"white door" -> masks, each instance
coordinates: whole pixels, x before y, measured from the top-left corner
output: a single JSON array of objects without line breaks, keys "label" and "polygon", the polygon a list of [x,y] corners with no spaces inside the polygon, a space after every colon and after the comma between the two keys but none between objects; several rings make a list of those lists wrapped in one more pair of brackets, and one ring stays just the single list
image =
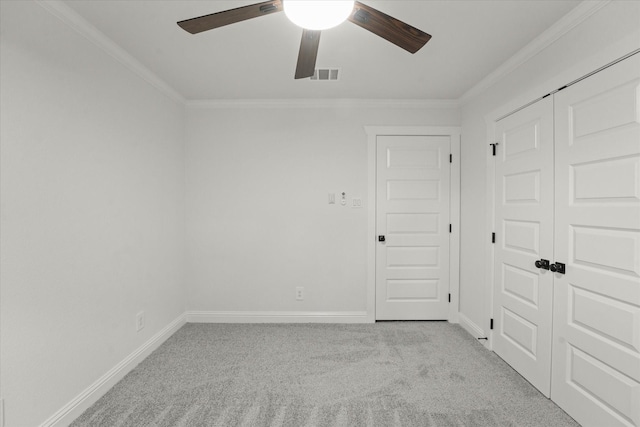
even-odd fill
[{"label": "white door", "polygon": [[584,426],[640,426],[640,53],[556,94],[556,180],[555,261],[565,264],[566,274],[555,273],[553,366],[552,399]]},{"label": "white door", "polygon": [[376,320],[445,320],[448,316],[449,260],[450,136],[377,136],[377,203],[376,220],[377,238],[376,263]]},{"label": "white door", "polygon": [[548,398],[550,391],[552,315],[552,275],[547,269],[553,254],[553,104],[550,96],[498,122],[496,127],[495,194],[495,255],[494,316],[493,350],[537,388]]}]

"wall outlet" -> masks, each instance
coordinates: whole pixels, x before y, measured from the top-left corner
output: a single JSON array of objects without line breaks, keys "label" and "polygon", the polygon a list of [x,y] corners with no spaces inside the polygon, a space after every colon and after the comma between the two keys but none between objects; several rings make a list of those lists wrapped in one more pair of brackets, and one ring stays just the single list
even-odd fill
[{"label": "wall outlet", "polygon": [[136,315],[136,331],[141,331],[145,326],[145,315],[143,310]]},{"label": "wall outlet", "polygon": [[304,300],[304,287],[296,287],[296,300],[300,301]]}]

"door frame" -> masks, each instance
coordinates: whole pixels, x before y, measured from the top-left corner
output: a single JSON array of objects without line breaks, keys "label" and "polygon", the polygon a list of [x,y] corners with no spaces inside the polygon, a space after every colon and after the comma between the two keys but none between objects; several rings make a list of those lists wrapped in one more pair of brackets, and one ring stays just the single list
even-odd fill
[{"label": "door frame", "polygon": [[449,264],[450,275],[449,290],[451,297],[448,313],[448,321],[452,323],[459,323],[459,296],[460,222],[460,153],[461,127],[413,126],[364,126],[368,137],[367,148],[368,162],[368,198],[367,211],[368,215],[367,224],[367,274],[366,291],[367,297],[366,308],[366,317],[368,322],[375,323],[376,263],[376,185],[376,149],[378,136],[449,136],[451,142],[450,149],[453,159],[450,169],[450,221],[452,228],[450,235]]}]

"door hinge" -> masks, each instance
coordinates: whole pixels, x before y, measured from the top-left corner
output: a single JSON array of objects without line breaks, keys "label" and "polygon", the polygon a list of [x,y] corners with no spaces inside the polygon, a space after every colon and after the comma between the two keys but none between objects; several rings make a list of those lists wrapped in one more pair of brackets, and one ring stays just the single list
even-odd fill
[{"label": "door hinge", "polygon": [[488,144],[492,146],[492,155],[495,156],[496,156],[497,146],[498,145],[500,144],[497,141],[496,143]]},{"label": "door hinge", "polygon": [[496,235],[494,231],[492,234],[492,243],[495,243],[496,239]]},{"label": "door hinge", "polygon": [[452,224],[449,224],[449,232],[452,233]]},{"label": "door hinge", "polygon": [[490,330],[493,330],[494,328],[494,319],[490,319]]},{"label": "door hinge", "polygon": [[450,154],[450,163],[452,163],[452,154]]},{"label": "door hinge", "polygon": [[448,301],[450,304],[451,300],[451,295],[449,292],[448,297]]}]

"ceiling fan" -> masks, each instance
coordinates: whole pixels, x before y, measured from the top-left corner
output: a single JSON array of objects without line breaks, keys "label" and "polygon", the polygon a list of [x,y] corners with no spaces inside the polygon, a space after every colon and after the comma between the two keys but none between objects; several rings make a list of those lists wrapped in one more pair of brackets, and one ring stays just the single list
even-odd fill
[{"label": "ceiling fan", "polygon": [[[191,34],[195,34],[242,21],[278,12],[284,11],[293,22],[302,27],[303,31],[295,75],[295,79],[307,78],[314,75],[321,30],[329,28],[347,20],[387,40],[413,54],[425,45],[430,40],[431,35],[358,1],[328,0],[271,0],[181,21],[177,23],[180,27]],[[305,21],[305,16],[300,16],[297,12],[309,12],[313,22]],[[325,24],[314,21],[321,16],[329,17],[330,22]]]}]

